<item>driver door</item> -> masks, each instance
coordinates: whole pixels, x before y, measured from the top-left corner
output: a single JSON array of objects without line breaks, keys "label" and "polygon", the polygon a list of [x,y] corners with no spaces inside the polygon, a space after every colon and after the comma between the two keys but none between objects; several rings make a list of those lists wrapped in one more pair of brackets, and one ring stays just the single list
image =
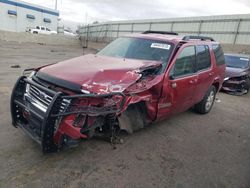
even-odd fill
[{"label": "driver door", "polygon": [[185,111],[193,105],[194,101],[194,95],[196,88],[197,79],[197,75],[195,69],[195,63],[196,59],[195,46],[191,46],[183,45],[177,54],[170,66],[165,76],[165,80],[163,86],[162,97],[158,104],[158,118],[162,119],[168,116],[168,115],[177,113]]}]

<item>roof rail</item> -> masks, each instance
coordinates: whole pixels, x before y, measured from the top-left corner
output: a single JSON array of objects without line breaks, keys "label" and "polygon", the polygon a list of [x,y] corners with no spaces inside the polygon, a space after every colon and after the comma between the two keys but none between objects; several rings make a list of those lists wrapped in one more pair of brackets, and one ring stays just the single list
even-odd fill
[{"label": "roof rail", "polygon": [[177,35],[179,34],[175,32],[161,31],[155,31],[149,30],[141,33],[144,34],[159,34],[172,35]]},{"label": "roof rail", "polygon": [[211,37],[201,36],[185,36],[181,39],[187,41],[191,39],[196,39],[204,41],[208,40],[212,41],[216,41]]}]

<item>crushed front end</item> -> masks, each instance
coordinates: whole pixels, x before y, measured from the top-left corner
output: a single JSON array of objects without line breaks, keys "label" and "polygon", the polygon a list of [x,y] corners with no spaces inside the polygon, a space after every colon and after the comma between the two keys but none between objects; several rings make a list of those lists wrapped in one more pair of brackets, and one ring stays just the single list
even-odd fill
[{"label": "crushed front end", "polygon": [[243,75],[245,76],[233,77],[229,78],[229,77],[224,79],[224,82],[222,88],[224,91],[230,94],[237,95],[242,95],[248,93],[250,86],[250,76],[248,75]]},{"label": "crushed front end", "polygon": [[96,131],[107,133],[112,137],[116,126],[115,117],[122,110],[125,100],[125,96],[121,93],[95,94],[70,94],[37,82],[29,77],[23,76],[19,78],[14,87],[11,98],[11,106],[12,122],[14,126],[20,128],[29,135],[42,146],[42,149],[44,153],[54,152],[60,149],[64,146],[75,146],[81,138],[86,139],[92,137]]},{"label": "crushed front end", "polygon": [[96,54],[90,54],[63,61],[58,63],[47,65],[37,68],[28,76],[23,76],[19,78],[13,90],[11,100],[11,109],[13,125],[22,129],[41,145],[44,153],[57,151],[65,146],[75,146],[82,139],[87,139],[97,135],[110,139],[111,143],[119,142],[118,132],[121,130],[131,133],[144,127],[157,119],[158,103],[162,93],[164,78],[164,73],[172,56],[171,55],[175,45],[167,41],[161,41],[157,40],[132,37],[123,37],[114,41]]}]

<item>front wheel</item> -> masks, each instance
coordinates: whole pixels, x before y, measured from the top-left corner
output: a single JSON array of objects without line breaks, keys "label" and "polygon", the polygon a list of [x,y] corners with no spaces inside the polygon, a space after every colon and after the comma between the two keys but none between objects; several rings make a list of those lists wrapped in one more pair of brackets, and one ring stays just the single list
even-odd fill
[{"label": "front wheel", "polygon": [[204,97],[201,102],[200,102],[194,106],[194,109],[197,113],[204,114],[208,113],[211,110],[214,103],[215,98],[216,94],[216,88],[213,86],[211,86]]}]

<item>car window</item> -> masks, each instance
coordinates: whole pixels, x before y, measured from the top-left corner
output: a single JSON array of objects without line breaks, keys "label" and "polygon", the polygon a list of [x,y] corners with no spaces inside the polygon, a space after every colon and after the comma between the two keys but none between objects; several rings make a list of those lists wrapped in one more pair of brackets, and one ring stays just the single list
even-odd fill
[{"label": "car window", "polygon": [[213,44],[212,47],[215,57],[217,66],[218,65],[224,65],[225,63],[224,53],[221,46],[218,44]]},{"label": "car window", "polygon": [[50,31],[50,29],[48,28],[46,28],[46,31]]},{"label": "car window", "polygon": [[45,28],[43,27],[41,27],[41,30],[45,30]]},{"label": "car window", "polygon": [[206,69],[210,67],[211,67],[211,62],[209,48],[207,45],[197,45],[196,48],[197,58],[196,65],[197,71]]},{"label": "car window", "polygon": [[193,46],[187,46],[189,47],[185,47],[178,56],[174,66],[174,70],[173,73],[174,77],[182,76],[185,75],[190,74],[196,72],[194,71],[195,53],[195,47]]},{"label": "car window", "polygon": [[38,26],[36,26],[36,29],[40,29],[40,27]]}]

